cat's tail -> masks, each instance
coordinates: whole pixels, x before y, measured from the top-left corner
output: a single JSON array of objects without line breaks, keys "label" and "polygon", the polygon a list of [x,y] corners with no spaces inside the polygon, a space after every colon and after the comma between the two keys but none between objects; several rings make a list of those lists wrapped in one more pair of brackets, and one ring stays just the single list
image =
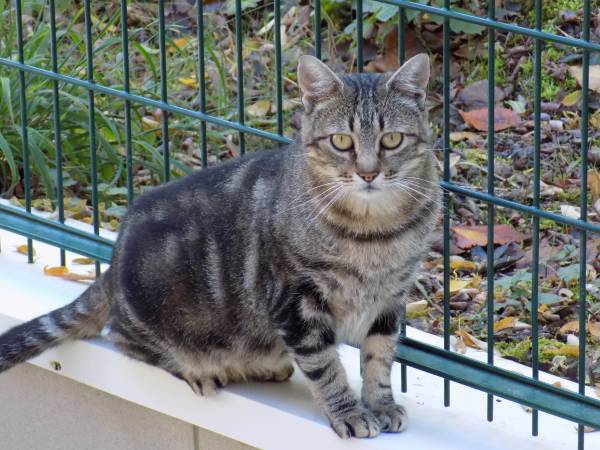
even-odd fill
[{"label": "cat's tail", "polygon": [[10,329],[0,336],[0,373],[41,353],[47,349],[67,340],[89,338],[98,336],[108,319],[110,307],[110,301],[105,289],[108,271],[106,272],[73,302],[61,308]]}]

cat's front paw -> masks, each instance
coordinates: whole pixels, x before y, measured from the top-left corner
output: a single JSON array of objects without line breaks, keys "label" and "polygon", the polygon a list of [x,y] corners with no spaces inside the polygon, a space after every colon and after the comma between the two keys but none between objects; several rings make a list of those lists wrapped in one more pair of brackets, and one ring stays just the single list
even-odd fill
[{"label": "cat's front paw", "polygon": [[382,432],[397,433],[405,430],[407,425],[408,419],[406,411],[403,406],[393,403],[386,403],[382,404],[378,404],[370,408],[371,412],[376,416],[380,424]]},{"label": "cat's front paw", "polygon": [[361,407],[357,407],[345,413],[331,419],[331,425],[333,429],[341,438],[346,439],[351,437],[366,438],[374,437],[380,434],[380,425],[376,417],[367,409]]}]

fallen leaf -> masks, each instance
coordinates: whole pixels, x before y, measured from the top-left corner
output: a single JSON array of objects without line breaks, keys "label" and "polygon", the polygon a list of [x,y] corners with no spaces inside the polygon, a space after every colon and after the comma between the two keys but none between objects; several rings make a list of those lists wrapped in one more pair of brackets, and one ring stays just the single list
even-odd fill
[{"label": "fallen leaf", "polygon": [[[458,226],[456,227],[452,227],[452,230],[455,234],[457,246],[462,249],[468,249],[477,246],[487,246],[487,226]],[[494,225],[494,244],[502,245],[511,242],[518,242],[528,240],[529,236],[519,232],[509,225]]]},{"label": "fallen leaf", "polygon": [[[496,107],[494,110],[494,131],[501,131],[519,125],[521,120],[519,114],[510,109],[502,107]],[[482,108],[469,111],[463,111],[459,110],[459,112],[465,122],[470,126],[480,131],[488,131],[488,108]]]},{"label": "fallen leaf", "polygon": [[271,108],[271,102],[268,100],[260,100],[247,107],[247,111],[249,115],[256,117],[265,117],[269,112]]},{"label": "fallen leaf", "polygon": [[594,322],[590,321],[588,324],[588,330],[591,335],[595,337],[600,337],[600,322]]},{"label": "fallen leaf", "polygon": [[476,349],[481,350],[487,350],[487,343],[476,338],[469,333],[463,330],[458,329],[454,334],[461,339],[466,346]]},{"label": "fallen leaf", "polygon": [[454,351],[460,354],[465,354],[467,350],[466,344],[462,338],[463,337],[457,336],[453,336],[452,343],[452,347]]},{"label": "fallen leaf", "polygon": [[[456,98],[456,102],[462,105],[466,110],[485,109],[487,118],[487,106],[489,102],[489,88],[488,79],[477,81],[467,86],[459,92]],[[496,86],[494,86],[494,99],[496,102],[500,102],[504,99],[504,94],[503,90]]]},{"label": "fallen leaf", "polygon": [[186,46],[189,41],[189,38],[187,37],[180,37],[182,38],[174,39],[173,41],[174,45],[178,48],[180,49]]},{"label": "fallen leaf", "polygon": [[558,355],[578,357],[579,355],[579,347],[575,345],[565,345],[560,348],[556,349],[547,349],[544,351],[552,355]]},{"label": "fallen leaf", "polygon": [[560,381],[554,381],[556,382],[552,383],[552,385],[558,388],[562,388],[562,385]]},{"label": "fallen leaf", "polygon": [[199,87],[198,81],[197,81],[195,77],[187,77],[189,78],[183,77],[178,78],[179,82],[185,86],[190,87],[195,89]]},{"label": "fallen leaf", "polygon": [[74,258],[72,261],[73,264],[80,265],[84,265],[93,264],[95,261],[91,258]]},{"label": "fallen leaf", "polygon": [[450,134],[450,138],[451,142],[455,143],[458,142],[465,140],[474,140],[478,138],[479,136],[477,133],[465,131],[460,131],[458,132],[451,132]]},{"label": "fallen leaf", "polygon": [[590,170],[588,173],[588,187],[592,197],[592,205],[600,198],[600,171],[596,170]]},{"label": "fallen leaf", "polygon": [[469,261],[457,255],[450,255],[450,270],[459,270],[472,271],[477,270],[477,264],[471,261]]},{"label": "fallen leaf", "polygon": [[423,311],[427,309],[428,305],[427,301],[425,300],[421,300],[419,301],[411,302],[406,305],[406,313],[415,313]]},{"label": "fallen leaf", "polygon": [[578,91],[574,91],[565,96],[562,101],[562,105],[567,106],[567,107],[576,105],[581,99],[582,97],[582,92],[583,91],[579,90]]},{"label": "fallen leaf", "polygon": [[[589,65],[589,89],[594,91],[600,93],[600,65]],[[583,70],[582,66],[568,66],[568,70],[571,75],[576,78],[577,81],[580,86],[582,85],[583,75]]]},{"label": "fallen leaf", "polygon": [[579,323],[577,320],[573,320],[568,322],[561,326],[560,330],[559,331],[560,333],[565,335],[569,333],[570,332],[575,332],[575,333],[579,332]]},{"label": "fallen leaf", "polygon": [[52,267],[44,266],[44,273],[49,276],[53,276],[72,281],[92,281],[96,279],[95,275],[82,274],[70,272],[67,267],[63,266]]},{"label": "fallen leaf", "polygon": [[[16,249],[18,253],[21,253],[27,255],[28,253],[28,245],[26,244],[22,244],[24,245],[19,245]],[[33,248],[32,251],[33,256],[35,256],[36,252],[35,253],[35,248]]]},{"label": "fallen leaf", "polygon": [[44,272],[46,275],[53,276],[61,276],[69,272],[68,268],[65,266],[61,266],[51,267],[45,266],[44,268]]},{"label": "fallen leaf", "polygon": [[469,286],[471,282],[471,280],[470,280],[451,279],[449,289],[451,294],[458,292],[460,290]]},{"label": "fallen leaf", "polygon": [[517,317],[509,316],[504,318],[497,322],[495,322],[493,328],[495,333],[501,331],[505,329],[512,328],[516,325],[517,321]]}]

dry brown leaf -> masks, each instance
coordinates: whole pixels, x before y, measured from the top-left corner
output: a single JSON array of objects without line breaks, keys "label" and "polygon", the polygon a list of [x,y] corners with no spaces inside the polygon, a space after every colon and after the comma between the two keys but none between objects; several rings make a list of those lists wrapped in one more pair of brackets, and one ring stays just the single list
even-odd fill
[{"label": "dry brown leaf", "polygon": [[552,383],[552,385],[558,388],[562,388],[562,385],[560,381],[554,381],[556,382]]},{"label": "dry brown leaf", "polygon": [[517,317],[510,316],[504,318],[497,322],[495,322],[493,328],[495,333],[505,329],[512,328],[516,325],[517,321]]},{"label": "dry brown leaf", "polygon": [[487,350],[487,343],[484,342],[476,338],[469,333],[463,330],[458,329],[454,334],[463,341],[466,346],[476,349],[481,350]]},{"label": "dry brown leaf", "polygon": [[[487,226],[458,226],[452,228],[456,238],[456,245],[462,249],[468,249],[477,246],[483,246],[487,245]],[[517,242],[529,239],[529,236],[519,232],[509,225],[494,225],[494,244],[502,245],[511,242]]]},{"label": "dry brown leaf", "polygon": [[[494,131],[499,131],[520,125],[521,118],[518,113],[510,109],[500,107],[496,107],[494,110]],[[480,131],[488,131],[488,108],[482,108],[469,111],[459,111],[460,114],[465,122],[470,126]]]},{"label": "dry brown leaf", "polygon": [[573,320],[568,322],[561,326],[560,330],[558,331],[562,334],[567,334],[570,332],[579,332],[579,323],[577,320]]},{"label": "dry brown leaf", "polygon": [[[600,93],[600,65],[589,65],[589,89],[594,91]],[[580,86],[582,85],[583,74],[583,70],[582,66],[568,66],[568,70],[571,75],[576,78],[577,81]]]},{"label": "dry brown leaf", "polygon": [[588,324],[588,330],[591,335],[595,337],[600,337],[600,322],[594,322],[590,321]]},{"label": "dry brown leaf", "polygon": [[450,140],[455,143],[458,142],[465,140],[474,140],[478,138],[479,136],[477,133],[465,131],[461,131],[457,132],[451,132],[450,135]]},{"label": "dry brown leaf", "polygon": [[186,46],[189,41],[189,38],[187,37],[183,37],[175,39],[172,41],[176,47],[180,49]]}]

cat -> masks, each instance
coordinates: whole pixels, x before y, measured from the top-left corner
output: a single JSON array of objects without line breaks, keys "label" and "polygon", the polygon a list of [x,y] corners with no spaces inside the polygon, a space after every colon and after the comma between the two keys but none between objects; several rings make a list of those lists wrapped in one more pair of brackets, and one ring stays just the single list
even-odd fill
[{"label": "cat", "polygon": [[[392,74],[337,74],[314,56],[301,56],[298,66],[298,83],[304,108],[300,140],[286,147],[258,153],[193,173],[140,196],[127,213],[114,248],[111,266],[73,303],[9,330],[0,337],[0,373],[66,340],[103,336],[128,356],[164,369],[188,383],[197,394],[210,394],[232,381],[249,379],[283,381],[292,376],[294,360],[306,378],[317,404],[339,437],[373,437],[382,432],[400,432],[407,426],[406,410],[393,400],[390,375],[398,333],[400,308],[412,286],[417,267],[426,254],[428,237],[438,222],[440,201],[435,158],[427,144],[430,133],[424,99],[430,74],[428,55],[418,54]],[[340,341],[360,346],[363,383],[360,399],[350,388],[335,346]]]}]

